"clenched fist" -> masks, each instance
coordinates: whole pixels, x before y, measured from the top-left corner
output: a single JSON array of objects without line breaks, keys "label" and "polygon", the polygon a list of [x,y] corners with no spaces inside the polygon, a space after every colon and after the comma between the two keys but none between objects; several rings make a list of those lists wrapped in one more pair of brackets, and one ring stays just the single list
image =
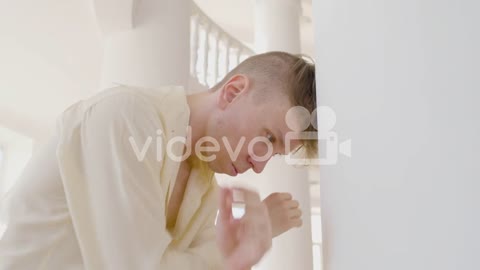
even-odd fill
[{"label": "clenched fist", "polygon": [[299,207],[298,201],[292,199],[291,194],[287,193],[273,193],[263,200],[263,204],[267,207],[269,213],[272,229],[272,236],[275,237],[285,232],[294,227],[299,227],[302,225],[302,221],[301,217],[302,213]]}]

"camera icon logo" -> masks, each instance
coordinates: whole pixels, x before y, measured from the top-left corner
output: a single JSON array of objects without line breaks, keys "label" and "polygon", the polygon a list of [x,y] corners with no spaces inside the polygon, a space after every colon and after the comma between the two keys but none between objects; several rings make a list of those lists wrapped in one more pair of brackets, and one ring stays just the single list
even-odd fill
[{"label": "camera icon logo", "polygon": [[[292,154],[285,156],[287,164],[294,165],[337,165],[339,153],[351,158],[351,138],[339,143],[338,135],[333,129],[336,123],[336,114],[333,109],[327,106],[319,106],[311,113],[305,108],[300,106],[296,106],[289,109],[285,117],[286,125],[292,130],[286,134],[285,141],[286,152],[292,152],[291,145],[292,141],[318,140],[318,146],[319,152],[317,158],[297,158]],[[310,125],[314,128],[309,130]],[[318,122],[317,115],[319,116]]]}]

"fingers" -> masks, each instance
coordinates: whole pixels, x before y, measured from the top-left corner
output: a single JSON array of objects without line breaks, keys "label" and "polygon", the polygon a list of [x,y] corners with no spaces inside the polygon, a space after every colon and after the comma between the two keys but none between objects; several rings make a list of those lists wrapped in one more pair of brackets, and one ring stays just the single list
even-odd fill
[{"label": "fingers", "polygon": [[241,193],[243,202],[245,205],[245,215],[238,221],[242,228],[237,233],[238,244],[227,261],[231,265],[235,265],[237,269],[245,269],[249,268],[258,262],[268,250],[271,246],[272,236],[271,226],[267,208],[262,202],[258,193],[257,192],[242,188],[233,188],[234,191]]},{"label": "fingers", "polygon": [[292,199],[292,195],[289,193],[278,193],[278,195],[281,199],[286,200],[290,200]]},{"label": "fingers", "polygon": [[299,207],[299,203],[297,200],[293,200],[292,194],[288,193],[276,192],[278,193],[273,193],[266,197],[276,202],[280,202],[281,201],[285,202],[285,203],[288,208],[289,209],[293,208],[297,208]]},{"label": "fingers", "polygon": [[268,197],[276,200],[283,201],[291,200],[292,199],[292,195],[290,193],[284,192],[274,192],[276,193],[271,193]]},{"label": "fingers", "polygon": [[289,213],[289,217],[290,219],[301,218],[302,214],[302,211],[301,210],[297,208],[297,209],[290,210]]},{"label": "fingers", "polygon": [[245,205],[246,210],[248,210],[250,208],[255,207],[261,205],[261,200],[259,195],[258,192],[254,191],[244,188],[237,187],[232,189],[235,191],[240,192],[243,198],[243,202]]},{"label": "fingers", "polygon": [[249,228],[248,232],[244,232],[252,235],[258,234],[263,235],[271,235],[271,225],[268,210],[261,200],[259,194],[255,191],[250,190],[243,188],[234,188],[235,191],[240,192],[243,198],[243,202],[245,206],[245,213],[239,221],[241,223]]},{"label": "fingers", "polygon": [[288,209],[292,209],[299,208],[299,206],[300,206],[298,201],[296,200],[290,200],[283,203],[285,204],[285,208]]},{"label": "fingers", "polygon": [[290,225],[293,227],[300,227],[304,224],[303,223],[302,219],[298,218],[296,219],[294,219],[290,221]]},{"label": "fingers", "polygon": [[220,190],[219,203],[218,201],[219,207],[219,213],[218,218],[224,220],[229,220],[233,219],[232,211],[233,195],[231,190],[226,188],[221,188]]},{"label": "fingers", "polygon": [[290,210],[288,223],[290,224],[290,227],[301,227],[303,224],[302,217],[302,212],[300,209],[296,209],[294,210]]}]

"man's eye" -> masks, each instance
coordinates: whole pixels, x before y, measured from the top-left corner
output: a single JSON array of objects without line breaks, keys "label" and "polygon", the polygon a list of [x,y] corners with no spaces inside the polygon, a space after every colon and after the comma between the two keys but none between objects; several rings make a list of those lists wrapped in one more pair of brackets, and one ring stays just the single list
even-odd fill
[{"label": "man's eye", "polygon": [[272,143],[276,142],[275,141],[275,137],[271,134],[267,134],[267,136],[266,136],[268,140]]}]

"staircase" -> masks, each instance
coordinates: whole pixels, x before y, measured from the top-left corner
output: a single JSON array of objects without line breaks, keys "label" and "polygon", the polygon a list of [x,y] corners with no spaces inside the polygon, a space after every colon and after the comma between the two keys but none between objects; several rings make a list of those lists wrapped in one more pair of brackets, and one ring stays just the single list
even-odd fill
[{"label": "staircase", "polygon": [[191,27],[191,51],[190,74],[193,79],[200,84],[207,87],[212,87],[218,82],[232,69],[242,61],[250,56],[254,55],[254,51],[226,32],[202,11],[196,4],[192,2]]}]

